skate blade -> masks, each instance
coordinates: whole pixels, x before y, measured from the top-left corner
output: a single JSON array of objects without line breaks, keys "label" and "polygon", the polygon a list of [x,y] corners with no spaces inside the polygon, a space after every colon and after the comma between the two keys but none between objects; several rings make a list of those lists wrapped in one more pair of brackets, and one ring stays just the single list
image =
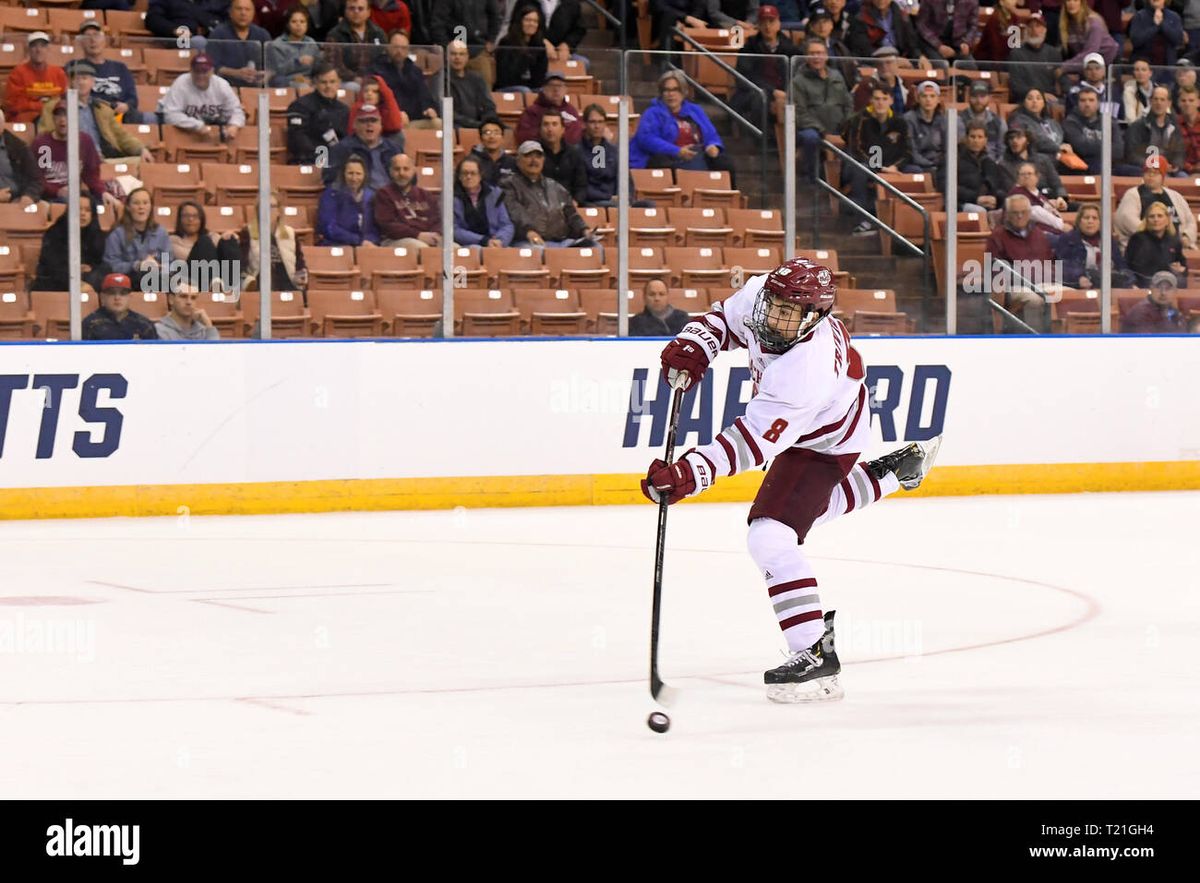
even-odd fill
[{"label": "skate blade", "polygon": [[767,698],[771,701],[783,704],[792,704],[813,702],[836,701],[845,697],[837,676],[828,677],[801,683],[767,685]]}]

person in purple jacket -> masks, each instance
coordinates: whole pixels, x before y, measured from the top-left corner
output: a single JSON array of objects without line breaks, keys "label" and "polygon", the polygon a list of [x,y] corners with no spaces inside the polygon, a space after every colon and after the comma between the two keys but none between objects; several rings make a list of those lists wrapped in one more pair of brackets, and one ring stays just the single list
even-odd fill
[{"label": "person in purple jacket", "polygon": [[939,58],[949,61],[972,61],[972,49],[981,37],[978,0],[958,0],[953,4],[935,1],[922,3],[916,18],[916,27],[925,55],[930,58]]},{"label": "person in purple jacket", "polygon": [[1121,48],[1110,34],[1103,18],[1091,9],[1084,0],[1063,0],[1062,11],[1059,20],[1059,33],[1065,60],[1061,68],[1063,73],[1081,74],[1087,56],[1093,52],[1098,53],[1105,59],[1106,65],[1111,66],[1117,57]]},{"label": "person in purple jacket", "polygon": [[723,143],[711,121],[700,106],[685,99],[685,77],[678,71],[669,70],[658,78],[659,95],[642,114],[636,134],[630,143],[630,168],[676,168],[721,171],[728,171],[733,182],[733,161],[725,153]]},{"label": "person in purple jacket", "polygon": [[454,202],[454,242],[460,246],[508,247],[512,244],[515,228],[504,203],[504,194],[500,187],[489,184],[483,179],[481,163],[471,155],[461,160],[457,169]]},{"label": "person in purple jacket", "polygon": [[336,181],[324,190],[318,208],[317,229],[323,244],[358,246],[368,242],[379,245],[379,235],[374,221],[373,202],[376,191],[366,186],[367,174],[366,164],[361,156],[351,155],[340,170]]}]

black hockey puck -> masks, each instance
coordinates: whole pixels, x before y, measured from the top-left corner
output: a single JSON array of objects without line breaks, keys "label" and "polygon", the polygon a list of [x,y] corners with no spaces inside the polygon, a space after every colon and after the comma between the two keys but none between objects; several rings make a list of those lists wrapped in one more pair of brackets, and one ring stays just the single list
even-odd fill
[{"label": "black hockey puck", "polygon": [[647,724],[651,730],[657,733],[666,733],[670,726],[670,719],[665,713],[659,712],[652,712],[647,719]]}]

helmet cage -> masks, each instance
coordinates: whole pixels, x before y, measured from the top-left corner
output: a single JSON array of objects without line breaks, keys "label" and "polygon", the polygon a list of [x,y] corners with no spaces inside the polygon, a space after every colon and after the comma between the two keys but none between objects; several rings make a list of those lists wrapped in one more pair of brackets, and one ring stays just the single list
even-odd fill
[{"label": "helmet cage", "polygon": [[[798,343],[823,319],[832,312],[832,307],[822,309],[810,303],[799,303],[788,298],[771,292],[764,286],[758,293],[748,324],[764,350],[781,353]],[[796,307],[786,321],[770,320],[772,309],[776,304],[790,304]]]}]

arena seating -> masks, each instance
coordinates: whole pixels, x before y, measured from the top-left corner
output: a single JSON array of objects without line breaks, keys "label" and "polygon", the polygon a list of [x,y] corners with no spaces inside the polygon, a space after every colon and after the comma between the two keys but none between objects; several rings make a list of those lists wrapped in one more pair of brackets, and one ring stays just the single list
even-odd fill
[{"label": "arena seating", "polygon": [[[316,208],[323,190],[321,167],[287,165],[286,108],[309,88],[266,88],[268,118],[257,119],[259,88],[237,89],[248,123],[228,143],[207,142],[158,121],[122,124],[157,160],[104,164],[104,180],[139,181],[153,193],[157,222],[174,231],[177,205],[188,199],[204,204],[211,232],[234,231],[254,219],[259,161],[267,162],[285,222],[295,230],[310,271],[307,292],[272,293],[275,336],[429,335],[441,321],[442,250],[328,246],[316,241]],[[694,314],[730,292],[744,278],[770,270],[786,248],[781,194],[755,200],[732,184],[729,172],[635,168],[632,194],[656,207],[629,209],[630,312],[642,310],[641,287],[652,278],[668,283],[674,304]],[[456,331],[466,334],[614,334],[617,296],[616,210],[581,206],[580,215],[601,237],[604,249],[453,249]],[[24,8],[11,0],[0,7],[0,88],[26,56],[25,36],[39,29],[51,34],[50,64],[62,64],[80,55],[74,39],[83,21],[99,20],[110,37],[106,55],[127,65],[136,81],[140,108],[151,115],[173,81],[187,70],[195,51],[152,38],[145,26],[145,0],[130,11],[80,9],[78,1],[58,0]],[[44,204],[0,206],[0,336],[63,336],[61,299],[46,291],[28,295],[45,232],[63,208]],[[839,248],[796,250],[831,267],[840,286],[838,311],[856,333],[909,333],[916,321],[898,308],[892,288],[856,288],[856,278],[839,264]],[[902,59],[899,77],[911,89],[928,78],[944,86],[946,106],[965,107],[951,87],[973,79],[989,83],[993,108],[1004,118],[1014,109],[1004,70],[922,69]],[[887,173],[883,177],[926,209],[930,216],[932,263],[939,292],[943,283],[947,208],[930,175]],[[615,126],[620,100],[615,83],[573,60],[551,64],[567,78],[569,100],[577,109],[599,103]],[[409,127],[404,134],[422,188],[439,195],[442,189],[442,132]],[[203,292],[211,314],[227,338],[253,333],[261,295],[247,291],[236,304],[220,293]],[[1052,310],[1055,331],[1091,330],[1099,315],[1095,292],[1071,291]],[[925,236],[922,214],[879,187],[876,216],[916,243]],[[956,213],[959,261],[980,260],[994,215]],[[711,95],[729,97],[735,80],[711,58],[688,55],[683,66]],[[739,35],[726,28],[687,28],[689,35],[734,66]],[[492,97],[507,124],[506,149],[516,148],[513,127],[534,95],[494,91]],[[1065,173],[1061,178],[1072,203],[1100,199],[1100,177]],[[441,53],[414,48],[412,56],[431,83],[442,71]],[[1168,180],[1194,211],[1200,209],[1200,177]],[[458,129],[452,151],[456,162],[479,141],[475,129]],[[34,124],[8,121],[5,129],[28,144],[36,136]],[[1113,177],[1113,203],[1142,180],[1136,177]],[[1118,316],[1145,292],[1113,292]],[[153,316],[165,309],[164,300],[147,296],[137,306]],[[260,125],[269,125],[269,156],[258,155]],[[631,76],[648,86],[655,75],[630,63]],[[101,227],[111,230],[120,213],[103,212]],[[892,254],[892,238],[880,236],[878,253]],[[649,4],[638,2],[639,27],[648,21]],[[1190,316],[1198,306],[1181,295],[1180,304]],[[628,89],[644,107],[645,89]],[[831,201],[831,222],[845,214]],[[836,178],[838,162],[827,159],[825,167]],[[352,105],[355,94],[342,89],[340,99]]]}]

